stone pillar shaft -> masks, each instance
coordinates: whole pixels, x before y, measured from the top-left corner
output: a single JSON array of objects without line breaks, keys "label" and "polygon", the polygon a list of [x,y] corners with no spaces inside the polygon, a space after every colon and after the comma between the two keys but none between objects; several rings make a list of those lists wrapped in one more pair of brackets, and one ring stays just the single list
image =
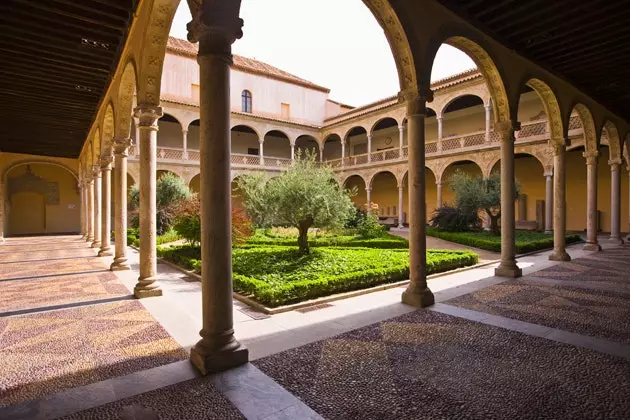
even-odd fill
[{"label": "stone pillar shaft", "polygon": [[198,60],[200,68],[200,157],[201,175],[200,188],[201,210],[202,304],[202,319],[201,340],[191,349],[191,361],[204,375],[248,362],[248,351],[234,337],[233,323],[231,237],[230,124],[230,67],[232,63],[231,44],[235,39],[221,32],[210,31],[201,33]]},{"label": "stone pillar shaft", "polygon": [[371,188],[366,188],[366,191],[367,211],[371,211]]},{"label": "stone pillar shaft", "polygon": [[491,132],[492,110],[492,104],[488,104],[484,106],[485,110],[485,137],[486,143],[490,143],[491,141]]},{"label": "stone pillar shaft", "polygon": [[611,211],[610,234],[610,241],[620,244],[624,243],[622,242],[620,229],[621,221],[621,204],[620,196],[621,192],[620,183],[620,170],[621,160],[617,161],[613,161],[609,162],[611,171]]},{"label": "stone pillar shaft", "polygon": [[584,249],[594,251],[600,251],[602,247],[598,244],[597,233],[597,214],[597,166],[599,153],[596,151],[583,152],[587,165],[587,240]]},{"label": "stone pillar shaft", "polygon": [[295,159],[295,146],[294,144],[290,144],[291,152],[290,157],[291,155],[291,161],[294,161]]},{"label": "stone pillar shaft", "polygon": [[627,169],[629,176],[629,184],[628,182],[629,188],[629,203],[628,207],[629,211],[628,220],[628,236],[626,237],[626,241],[629,242],[630,242],[630,163],[629,165],[627,168]]},{"label": "stone pillar shaft", "polygon": [[[545,174],[546,184],[545,209],[545,232],[550,234],[553,230],[553,209],[554,205],[553,201],[554,191],[554,183],[553,174]],[[554,161],[554,167],[556,166]]]},{"label": "stone pillar shaft", "polygon": [[443,117],[438,117],[436,118],[437,122],[437,126],[438,132],[437,137],[438,135],[438,141],[441,141],[443,138]]},{"label": "stone pillar shaft", "polygon": [[101,174],[99,166],[94,166],[94,188],[93,203],[94,201],[93,210],[93,232],[94,238],[92,244],[92,248],[100,248],[101,244],[101,218],[102,196],[102,191]]},{"label": "stone pillar shaft", "polygon": [[501,185],[501,263],[495,270],[495,275],[498,276],[515,278],[522,276],[522,270],[516,265],[515,250],[515,186],[514,163],[514,131],[518,128],[518,124],[511,121],[505,121],[497,124],[501,137],[501,159],[500,163]]},{"label": "stone pillar shaft", "polygon": [[437,203],[436,201],[437,208],[441,208],[443,205],[443,194],[442,183],[440,182],[436,182],[437,192]]},{"label": "stone pillar shaft", "polygon": [[115,251],[114,260],[109,268],[113,271],[118,271],[130,269],[127,258],[127,245],[126,241],[127,233],[127,165],[128,149],[132,143],[130,138],[114,138],[114,145],[115,167],[114,171],[115,199],[115,209],[114,213],[115,219]]},{"label": "stone pillar shaft", "polygon": [[140,151],[140,185],[139,192],[140,222],[139,226],[140,236],[140,254],[139,269],[140,275],[133,294],[138,298],[142,298],[162,295],[162,291],[157,281],[156,222],[156,184],[157,160],[156,155],[157,145],[158,119],[163,115],[162,108],[153,106],[140,106],[135,109],[135,115],[138,119],[138,123],[140,134],[137,147]]},{"label": "stone pillar shaft", "polygon": [[408,175],[409,197],[409,219],[410,267],[410,283],[402,295],[402,302],[417,307],[425,307],[434,304],[434,297],[427,284],[426,275],[426,221],[425,148],[425,131],[426,101],[431,92],[429,91],[422,96],[417,94],[407,95],[408,126],[409,170]]},{"label": "stone pillar shaft", "polygon": [[402,124],[398,126],[399,132],[399,142],[400,158],[404,157],[403,156],[403,152],[402,152],[404,145],[404,124],[403,126]]},{"label": "stone pillar shaft", "polygon": [[565,146],[563,140],[554,141],[554,166],[553,187],[554,199],[553,197],[554,207],[553,214],[554,220],[553,224],[554,246],[554,250],[548,259],[556,261],[570,261],[571,259],[566,250],[566,182],[565,159]]},{"label": "stone pillar shaft", "polygon": [[398,186],[398,227],[403,229],[404,225],[404,213],[403,209],[404,203],[404,187],[402,184]]},{"label": "stone pillar shaft", "polygon": [[367,134],[367,154],[368,152],[367,161],[370,162],[371,162],[371,158],[372,148],[371,146],[372,142],[372,136],[371,134]]},{"label": "stone pillar shaft", "polygon": [[111,247],[111,164],[112,158],[109,156],[102,160],[101,166],[102,182],[102,197],[101,242],[101,246],[98,255],[101,256],[112,256]]},{"label": "stone pillar shaft", "polygon": [[[80,232],[82,236],[82,239],[85,239],[87,234],[86,222],[85,199],[85,185],[84,181],[80,181],[79,185],[80,205]],[[1,230],[1,225],[0,228]]]},{"label": "stone pillar shaft", "polygon": [[264,158],[264,139],[260,140],[259,141],[259,161],[261,166],[264,166],[265,163]]},{"label": "stone pillar shaft", "polygon": [[183,158],[184,160],[188,160],[188,153],[187,138],[188,130],[184,129],[182,130],[183,144]]},{"label": "stone pillar shaft", "polygon": [[91,244],[94,239],[94,216],[93,212],[94,206],[94,183],[93,179],[88,179],[86,182],[86,217],[87,231],[86,242]]}]

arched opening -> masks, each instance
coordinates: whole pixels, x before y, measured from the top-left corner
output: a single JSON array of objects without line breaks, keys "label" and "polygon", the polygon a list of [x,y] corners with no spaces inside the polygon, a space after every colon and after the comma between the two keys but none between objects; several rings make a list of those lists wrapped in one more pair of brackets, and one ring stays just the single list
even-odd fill
[{"label": "arched opening", "polygon": [[[427,223],[433,215],[433,211],[438,207],[437,184],[435,173],[429,167],[425,167],[425,181],[426,213]],[[407,227],[410,213],[409,202],[408,175],[406,171],[402,178],[401,183],[403,190],[403,199],[402,203],[403,215],[403,220],[402,225]]]},{"label": "arched opening", "polygon": [[400,138],[399,123],[393,118],[387,117],[378,121],[372,128],[372,138],[371,142],[373,151],[382,153],[374,155],[372,160],[387,160],[399,157],[398,151],[402,146],[400,143]]},{"label": "arched opening", "polygon": [[266,133],[264,137],[264,143],[263,156],[271,158],[290,159],[291,157],[291,151],[290,140],[286,134],[277,130],[273,130]]},{"label": "arched opening", "polygon": [[180,176],[171,171],[167,170],[157,170],[156,173],[156,178],[157,180],[161,179],[164,175],[169,174],[179,177]]},{"label": "arched opening", "polygon": [[479,145],[485,143],[485,122],[486,120],[484,102],[479,96],[468,94],[458,97],[449,102],[442,110],[441,122],[437,120],[436,127],[437,131],[436,135],[439,139],[441,134],[442,142],[441,149],[445,151],[457,149],[463,147],[469,147]]},{"label": "arched opening", "polygon": [[188,127],[187,138],[187,149],[190,151],[198,152],[200,148],[200,120],[196,119],[190,123]]},{"label": "arched opening", "polygon": [[342,158],[342,152],[341,137],[336,134],[331,134],[325,138],[323,149],[323,160],[328,161]]},{"label": "arched opening", "polygon": [[165,148],[183,150],[183,139],[182,126],[176,118],[169,114],[165,114],[158,120],[158,125],[157,144],[158,148]]},{"label": "arched opening", "polygon": [[381,222],[390,225],[394,225],[394,218],[398,217],[398,182],[395,175],[387,170],[374,175],[371,181],[371,198],[372,206],[376,207]]},{"label": "arched opening", "polygon": [[367,202],[367,196],[366,185],[365,181],[361,176],[357,175],[352,175],[346,179],[342,187],[353,192],[353,189],[356,193],[352,198],[355,207],[365,210]]},{"label": "arched opening", "polygon": [[130,58],[125,66],[119,87],[118,96],[116,120],[116,135],[123,138],[135,137],[135,133],[134,122],[132,117],[133,107],[133,98],[136,92],[136,76],[135,61]]},{"label": "arched opening", "polygon": [[196,174],[191,180],[189,184],[189,188],[191,192],[195,193],[199,193],[200,191],[200,174]]},{"label": "arched opening", "polygon": [[[231,150],[232,154],[242,155],[259,156],[260,148],[259,137],[255,130],[250,127],[243,125],[237,125],[231,129]],[[255,162],[258,162],[257,158]]]},{"label": "arched opening", "polygon": [[366,155],[369,151],[368,146],[367,130],[363,127],[358,126],[354,127],[347,132],[345,138],[345,146],[346,156]]},{"label": "arched opening", "polygon": [[316,160],[320,159],[319,145],[314,137],[307,135],[300,135],[295,142],[295,151],[296,157],[299,155],[303,157],[308,153],[314,155]]},{"label": "arched opening", "polygon": [[5,200],[6,230],[7,236],[24,235],[57,234],[79,233],[81,206],[76,177],[67,169],[59,165],[40,162],[20,164],[12,168],[6,173],[4,182],[7,190]]},{"label": "arched opening", "polygon": [[515,156],[515,177],[519,187],[520,196],[516,201],[516,229],[529,230],[544,230],[544,219],[545,215],[537,213],[537,206],[543,206],[546,196],[546,183],[544,167],[540,161],[533,155],[518,152]]},{"label": "arched opening", "polygon": [[[137,184],[136,183],[136,181],[128,172],[127,174],[127,186],[129,190],[133,185]],[[111,184],[114,185],[115,183]]]}]

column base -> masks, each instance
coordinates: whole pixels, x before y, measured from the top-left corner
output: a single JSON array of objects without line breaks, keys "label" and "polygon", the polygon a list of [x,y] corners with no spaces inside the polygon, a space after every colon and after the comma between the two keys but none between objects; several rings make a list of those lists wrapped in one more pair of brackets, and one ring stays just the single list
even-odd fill
[{"label": "column base", "polygon": [[200,371],[202,375],[207,375],[212,373],[219,372],[248,363],[249,359],[249,352],[247,348],[236,341],[236,346],[232,345],[227,349],[219,349],[209,353],[201,344],[203,339],[191,349],[190,360],[193,365]]},{"label": "column base", "polygon": [[547,234],[553,234],[553,230],[545,230],[544,233]]},{"label": "column base", "polygon": [[109,249],[102,249],[98,252],[98,256],[100,257],[113,256],[113,251],[112,253],[111,248],[107,248]]},{"label": "column base", "polygon": [[139,299],[151,297],[158,297],[163,295],[162,289],[160,287],[157,281],[153,276],[148,278],[139,278],[138,283],[134,288],[134,296]]},{"label": "column base", "polygon": [[130,270],[130,266],[127,260],[127,258],[115,258],[111,265],[110,266],[110,270],[113,271],[121,271]]},{"label": "column base", "polygon": [[99,241],[93,241],[91,245],[91,248],[100,248],[101,246],[101,242]]},{"label": "column base", "polygon": [[89,236],[84,240],[89,244],[91,244],[93,242],[94,238]]},{"label": "column base", "polygon": [[549,259],[551,261],[557,261],[566,262],[571,261],[571,257],[570,256],[566,251],[567,250],[563,250],[559,251],[555,250],[550,254]]},{"label": "column base", "polygon": [[402,303],[419,308],[427,307],[435,304],[435,299],[433,294],[428,287],[421,288],[413,285],[413,283],[410,283],[407,289],[402,293],[401,300]]},{"label": "column base", "polygon": [[624,244],[624,240],[619,237],[611,237],[610,239],[609,237],[609,242],[612,243],[620,245]]},{"label": "column base", "polygon": [[589,251],[593,251],[597,252],[602,251],[602,250],[601,246],[597,243],[590,243],[588,242],[584,245],[583,250]]},{"label": "column base", "polygon": [[522,269],[517,266],[515,262],[501,262],[499,266],[495,270],[495,276],[502,277],[513,278],[517,278],[522,276]]}]

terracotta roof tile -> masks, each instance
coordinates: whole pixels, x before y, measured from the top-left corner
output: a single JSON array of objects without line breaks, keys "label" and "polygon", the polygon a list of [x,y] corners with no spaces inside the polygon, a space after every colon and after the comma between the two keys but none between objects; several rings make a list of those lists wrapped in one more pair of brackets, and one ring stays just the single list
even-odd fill
[{"label": "terracotta roof tile", "polygon": [[[237,55],[233,55],[233,68],[247,72],[265,76],[276,79],[299,85],[326,93],[330,93],[330,89],[318,85],[314,83],[291,74],[268,64],[257,60]],[[171,51],[185,56],[196,57],[198,50],[198,45],[185,40],[172,37],[168,38],[167,51]]]}]

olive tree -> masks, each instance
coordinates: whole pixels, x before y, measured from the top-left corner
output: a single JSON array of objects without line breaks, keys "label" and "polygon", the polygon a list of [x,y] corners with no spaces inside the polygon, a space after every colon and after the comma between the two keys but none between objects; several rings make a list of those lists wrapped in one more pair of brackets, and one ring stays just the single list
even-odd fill
[{"label": "olive tree", "polygon": [[[456,200],[456,207],[464,213],[483,211],[487,214],[490,220],[490,229],[491,233],[498,235],[500,231],[499,223],[501,215],[501,178],[499,173],[493,173],[487,178],[472,176],[462,171],[457,170],[450,179],[451,187],[455,194]],[[515,199],[520,196],[518,183],[515,183]]]},{"label": "olive tree", "polygon": [[333,228],[343,226],[344,221],[351,217],[355,210],[349,192],[340,187],[335,179],[331,168],[318,165],[314,154],[308,153],[303,156],[299,153],[294,162],[279,177],[268,179],[261,175],[248,175],[238,178],[238,187],[243,197],[243,205],[248,215],[254,223],[262,227],[277,225],[289,225],[298,229],[298,245],[301,253],[309,253],[308,231],[311,227],[324,228]]}]

